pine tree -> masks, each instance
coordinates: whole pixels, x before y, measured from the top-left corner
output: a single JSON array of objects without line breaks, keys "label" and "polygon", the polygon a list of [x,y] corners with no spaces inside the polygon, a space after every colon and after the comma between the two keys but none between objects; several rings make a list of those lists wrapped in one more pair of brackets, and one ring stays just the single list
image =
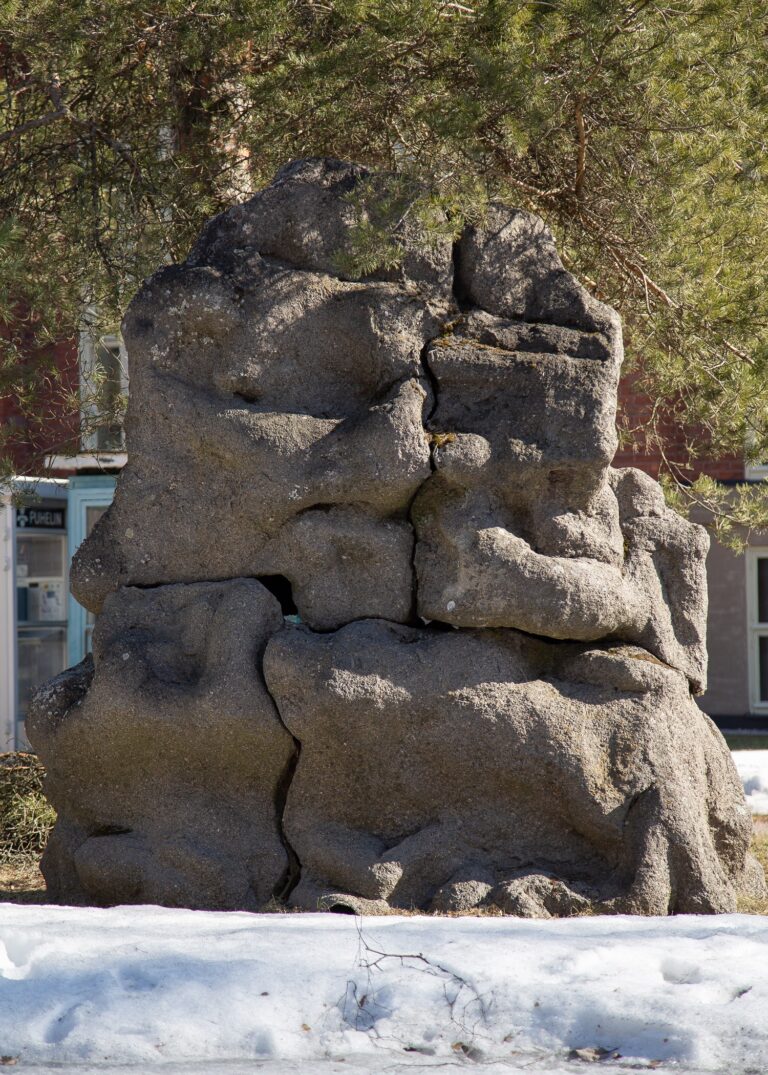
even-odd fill
[{"label": "pine tree", "polygon": [[[40,341],[79,324],[85,302],[112,326],[140,279],[164,260],[182,258],[206,218],[263,185],[286,160],[318,154],[356,160],[418,178],[422,192],[413,210],[429,223],[447,208],[453,230],[481,217],[489,199],[497,197],[540,213],[556,233],[566,264],[600,297],[618,307],[624,319],[629,355],[660,414],[672,400],[676,419],[690,429],[690,457],[745,450],[768,459],[768,187],[766,182],[768,17],[763,0],[633,0],[152,0],[6,0],[0,6],[0,209],[0,314],[8,328],[0,391],[21,391],[31,406],[39,373],[14,346],[31,327]],[[753,526],[768,521],[768,511],[754,491],[723,512]],[[361,236],[361,265],[391,254],[386,235]],[[718,487],[703,481],[692,494],[724,506]],[[652,419],[642,436],[663,446],[663,424]]]}]

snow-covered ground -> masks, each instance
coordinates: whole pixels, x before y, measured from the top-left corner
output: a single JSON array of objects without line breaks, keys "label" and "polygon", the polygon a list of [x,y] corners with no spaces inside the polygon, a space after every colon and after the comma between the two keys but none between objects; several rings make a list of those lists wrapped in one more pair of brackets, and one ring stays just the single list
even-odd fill
[{"label": "snow-covered ground", "polygon": [[[607,917],[538,921],[505,918],[355,917],[339,915],[205,913],[145,907],[104,910],[3,905],[0,909],[0,1054],[19,1058],[17,1071],[30,1075],[54,1064],[78,1065],[78,1073],[122,1070],[116,1065],[133,1065],[133,1073],[216,1072],[222,1075],[406,1071],[411,1075],[440,1066],[480,1066],[499,1071],[576,1072],[596,1059],[595,1071],[618,1073],[629,1069],[743,1074],[768,1072],[768,917],[735,916],[656,919]],[[570,1050],[584,1051],[569,1061]]]},{"label": "snow-covered ground", "polygon": [[753,814],[768,814],[768,750],[735,750],[732,754],[738,772],[743,784],[749,805]]},{"label": "snow-covered ground", "polygon": [[[331,915],[258,915],[191,912],[148,907],[104,910],[0,905],[0,1061],[19,1058],[14,1069],[29,1075],[71,1070],[81,1075],[355,1075],[402,1071],[415,1075],[448,1066],[572,1075],[582,1068],[615,1075],[632,1070],[763,1075],[768,1071],[768,917],[589,918],[536,922],[502,918],[365,918]],[[732,752],[753,814],[768,814],[768,750]]]}]

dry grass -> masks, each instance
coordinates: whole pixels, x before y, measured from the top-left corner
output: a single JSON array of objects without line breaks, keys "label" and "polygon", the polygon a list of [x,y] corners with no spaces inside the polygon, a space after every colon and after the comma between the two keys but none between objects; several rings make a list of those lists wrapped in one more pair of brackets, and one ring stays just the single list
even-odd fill
[{"label": "dry grass", "polygon": [[40,903],[45,901],[45,884],[39,869],[39,860],[56,816],[42,793],[44,768],[33,754],[17,752],[0,754],[0,902]]},{"label": "dry grass", "polygon": [[0,754],[0,863],[12,863],[16,865],[27,860],[31,862],[37,862],[46,844],[51,827],[55,819],[55,813],[43,795],[44,768],[35,755],[21,752]]},{"label": "dry grass", "polygon": [[46,903],[46,894],[45,883],[36,862],[27,862],[17,864],[7,863],[0,863],[0,902],[21,903]]}]

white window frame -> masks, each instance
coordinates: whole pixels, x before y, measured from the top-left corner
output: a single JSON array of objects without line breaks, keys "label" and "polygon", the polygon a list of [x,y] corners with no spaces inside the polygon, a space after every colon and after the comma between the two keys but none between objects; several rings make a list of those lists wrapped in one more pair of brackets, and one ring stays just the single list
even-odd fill
[{"label": "white window frame", "polygon": [[758,562],[763,559],[768,560],[768,546],[751,548],[746,551],[747,612],[748,658],[750,698],[750,711],[757,713],[768,713],[768,700],[760,698],[759,638],[768,637],[768,622],[762,624],[758,619]]},{"label": "white window frame", "polygon": [[768,463],[758,463],[760,464],[747,465],[745,469],[745,478],[749,481],[756,481],[768,479]]},{"label": "white window frame", "polygon": [[105,473],[111,473],[124,467],[127,461],[127,452],[105,452],[101,451],[89,453],[80,452],[75,455],[56,454],[45,456],[45,465],[48,470],[73,470],[78,471],[85,470],[90,471],[94,470]]},{"label": "white window frame", "polygon": [[[745,465],[745,480],[750,481],[759,481],[768,479],[768,460],[760,461]],[[755,438],[753,432],[747,433],[747,445],[754,442]]]},{"label": "white window frame", "polygon": [[[81,408],[81,415],[86,418],[98,416],[98,409],[92,402],[93,388],[92,381],[96,365],[97,345],[101,344],[108,349],[118,351],[120,368],[121,391],[127,395],[128,389],[128,357],[123,341],[119,336],[111,334],[99,336],[94,334],[91,328],[87,327],[80,332],[79,343],[79,369]],[[80,455],[87,454],[102,456],[122,454],[119,448],[110,451],[98,450],[97,435],[94,431],[82,435]]]}]

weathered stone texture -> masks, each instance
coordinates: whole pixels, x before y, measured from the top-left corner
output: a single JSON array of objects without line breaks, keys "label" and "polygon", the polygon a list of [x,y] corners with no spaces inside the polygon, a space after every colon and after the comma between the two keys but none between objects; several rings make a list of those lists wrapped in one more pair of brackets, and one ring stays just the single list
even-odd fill
[{"label": "weathered stone texture", "polygon": [[464,910],[492,902],[520,913],[556,912],[539,894],[555,881],[575,909],[591,900],[602,910],[652,914],[717,912],[732,909],[739,884],[748,884],[746,850],[752,823],[736,773],[723,755],[720,735],[691,699],[685,678],[639,649],[625,646],[595,648],[536,640],[514,631],[443,632],[364,620],[323,636],[301,628],[287,628],[270,641],[265,658],[265,678],[286,725],[302,746],[284,817],[284,830],[302,865],[302,880],[292,896],[297,905],[311,910],[319,899],[355,906],[355,899],[387,901],[392,907]]},{"label": "weathered stone texture", "polygon": [[[301,540],[308,528],[294,525],[302,513],[318,507],[354,508],[374,522],[405,520],[412,497],[431,469],[421,414],[429,394],[418,356],[436,322],[390,284],[356,285],[277,268],[254,280],[247,300],[222,287],[215,271],[171,269],[153,277],[135,300],[123,326],[131,360],[133,394],[128,426],[131,455],[113,504],[72,564],[73,590],[80,601],[95,612],[116,585],[140,585],[281,573],[300,583],[312,575],[302,560]],[[365,580],[350,573],[348,602],[362,603],[369,615],[391,615],[388,587],[411,589],[410,557],[399,558],[386,575],[392,555],[387,555],[378,578]],[[209,279],[215,299],[226,311],[220,336],[201,315]],[[299,607],[303,617],[315,626],[344,622],[333,603],[321,610]],[[372,559],[381,558],[380,540],[373,538]],[[366,526],[356,526],[358,543]]]},{"label": "weathered stone texture", "polygon": [[[411,226],[402,236],[406,251],[402,269],[354,282],[331,274],[360,214],[348,199],[367,171],[337,162],[301,162],[282,171],[271,188],[210,222],[187,263],[161,270],[144,285],[126,313],[123,331],[131,362],[131,400],[126,421],[131,460],[121,478],[114,503],[73,562],[71,578],[77,600],[96,613],[115,587],[284,573],[296,585],[299,611],[308,623],[321,628],[346,622],[348,608],[360,606],[364,615],[396,616],[403,609],[402,590],[412,590],[408,541],[393,541],[396,527],[377,537],[378,523],[405,523],[412,496],[430,472],[429,449],[421,419],[432,392],[420,355],[450,306],[453,270],[450,243],[427,244]],[[366,558],[378,568],[365,579],[356,571],[341,579],[342,600],[318,605],[322,588],[312,585],[313,565],[303,561],[325,539],[331,561],[346,556],[347,535],[324,520],[315,536],[294,521],[310,508],[356,508],[353,541],[358,551],[366,529],[372,541]],[[303,604],[306,588],[314,589],[313,601]]]},{"label": "weathered stone texture", "polygon": [[38,694],[28,723],[29,734],[47,765],[47,791],[61,816],[42,864],[52,896],[68,902],[159,902],[178,906],[257,909],[284,885],[290,864],[278,827],[284,787],[295,748],[265,687],[259,668],[266,641],[284,623],[277,600],[254,579],[166,586],[148,590],[125,588],[108,598],[95,631],[93,659],[62,674]]},{"label": "weathered stone texture", "polygon": [[[107,903],[145,900],[199,907],[257,908],[276,895],[304,908],[465,910],[491,904],[512,915],[569,915],[589,909],[651,913],[732,911],[739,892],[762,892],[762,875],[748,854],[750,818],[725,742],[690,697],[706,684],[706,533],[666,508],[659,486],[637,470],[614,470],[616,394],[622,358],[621,321],[566,271],[540,218],[493,203],[482,226],[466,229],[456,244],[424,234],[406,180],[336,161],[291,163],[258,196],[210,221],[185,264],[163,268],[143,285],[125,316],[132,385],[127,427],[130,456],[113,504],[74,559],[71,584],[78,599],[98,615],[93,664],[68,671],[38,695],[27,727],[49,770],[49,792],[60,816],[43,866],[55,898]],[[351,266],[359,235],[389,214],[403,252],[399,265],[356,277]]]},{"label": "weathered stone texture", "polygon": [[542,220],[533,214],[493,202],[482,227],[470,227],[461,238],[457,250],[457,282],[459,290],[470,304],[505,318],[566,327],[589,333],[618,327],[618,318],[614,311],[597,301],[562,265],[552,236]]}]

